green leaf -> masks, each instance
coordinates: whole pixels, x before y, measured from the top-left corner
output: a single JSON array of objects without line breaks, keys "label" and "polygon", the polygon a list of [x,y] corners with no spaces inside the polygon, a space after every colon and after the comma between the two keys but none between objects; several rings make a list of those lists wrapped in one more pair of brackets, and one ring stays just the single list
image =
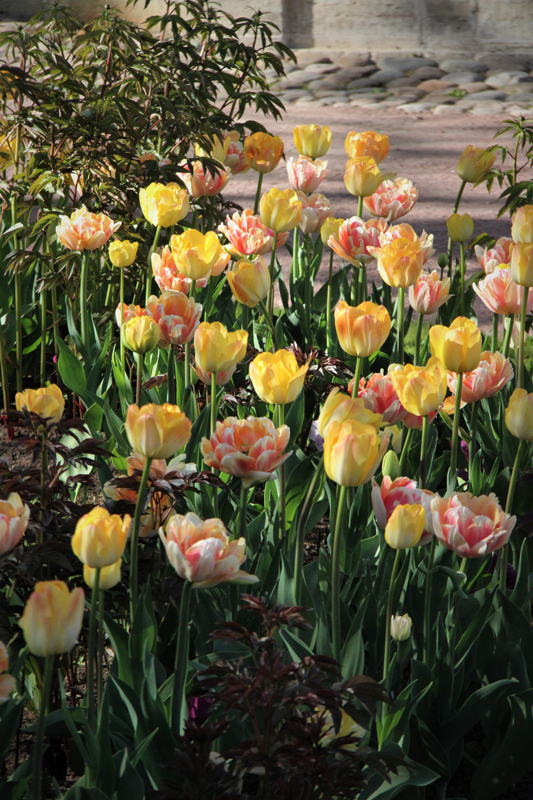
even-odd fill
[{"label": "green leaf", "polygon": [[477,722],[484,718],[493,706],[504,696],[509,693],[511,687],[517,685],[516,679],[512,678],[494,682],[474,692],[465,702],[457,714],[450,720],[441,726],[441,739],[445,748],[449,751],[458,740],[474,727]]},{"label": "green leaf", "polygon": [[305,395],[303,391],[301,391],[297,398],[292,403],[285,419],[285,424],[287,424],[290,429],[290,440],[287,449],[292,448],[296,440],[302,429],[305,417]]}]

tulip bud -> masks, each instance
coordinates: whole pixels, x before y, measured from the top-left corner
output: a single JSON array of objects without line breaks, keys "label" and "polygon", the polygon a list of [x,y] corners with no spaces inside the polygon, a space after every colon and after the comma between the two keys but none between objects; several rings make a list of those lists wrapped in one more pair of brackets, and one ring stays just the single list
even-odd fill
[{"label": "tulip bud", "polygon": [[246,353],[248,340],[248,333],[242,329],[230,333],[221,322],[210,323],[204,322],[199,325],[194,337],[195,358],[199,366],[203,371],[213,373],[228,371],[243,359]]},{"label": "tulip bud", "polygon": [[291,189],[281,190],[275,187],[268,192],[262,195],[260,202],[260,214],[262,222],[269,228],[278,233],[283,233],[292,230],[300,224],[302,215],[302,204],[296,192]]},{"label": "tulip bud", "polygon": [[407,549],[417,545],[423,533],[425,525],[425,512],[423,506],[418,504],[397,505],[392,513],[387,523],[385,530],[385,541],[394,549]]},{"label": "tulip bud", "polygon": [[365,483],[371,479],[388,447],[389,437],[383,433],[377,433],[374,427],[361,423],[353,419],[342,422],[331,422],[328,427],[324,443],[324,468],[329,478],[341,486],[358,486]]},{"label": "tulip bud", "polygon": [[453,213],[447,220],[447,228],[450,239],[455,242],[466,242],[472,237],[474,229],[474,223],[470,215],[468,214],[461,215],[457,213]]},{"label": "tulip bud", "polygon": [[[100,573],[99,586],[99,590],[104,591],[110,589],[120,582],[121,578],[121,573],[122,557],[115,562],[108,566],[101,568]],[[84,564],[83,573],[85,583],[93,590],[95,587],[96,569]]]},{"label": "tulip bud", "polygon": [[309,126],[305,125],[296,126],[293,130],[293,137],[295,146],[300,155],[315,159],[322,157],[329,149],[331,142],[331,129],[327,126],[321,127],[315,123]]},{"label": "tulip bud", "polygon": [[512,394],[505,412],[505,422],[508,429],[512,435],[521,440],[531,442],[533,441],[533,393],[527,393],[525,389],[517,388]]},{"label": "tulip bud", "polygon": [[367,357],[379,350],[389,335],[391,324],[391,320],[387,310],[384,306],[366,301],[355,307],[351,307],[342,299],[337,306],[334,313],[335,326],[340,345],[345,352],[353,356]]},{"label": "tulip bud", "polygon": [[166,459],[174,455],[189,441],[191,434],[191,422],[178,406],[165,403],[161,405],[149,404],[139,407],[132,403],[128,408],[125,427],[128,438],[134,452],[146,457],[154,459]]},{"label": "tulip bud", "polygon": [[48,427],[59,422],[63,414],[65,402],[60,388],[53,383],[48,386],[35,390],[29,389],[22,392],[17,392],[15,397],[16,407],[18,411],[26,410],[32,413],[38,414],[42,417],[47,420]]},{"label": "tulip bud", "polygon": [[479,364],[481,356],[481,334],[474,321],[464,317],[457,317],[451,324],[449,328],[441,325],[435,325],[429,330],[431,354],[436,357],[443,363],[447,370],[454,372],[469,372],[475,369]]},{"label": "tulip bud", "polygon": [[247,163],[251,168],[260,173],[264,174],[273,171],[277,166],[283,154],[284,146],[282,139],[278,136],[273,136],[263,132],[259,131],[245,138],[243,153]]},{"label": "tulip bud", "polygon": [[266,298],[268,294],[270,286],[270,277],[268,265],[260,255],[254,261],[244,260],[239,261],[235,266],[233,271],[229,271],[226,276],[232,292],[236,300],[246,306],[253,308]]},{"label": "tulip bud", "polygon": [[116,268],[123,268],[131,265],[135,259],[138,248],[138,242],[131,242],[128,240],[118,241],[120,240],[115,240],[110,243],[108,251],[110,261]]},{"label": "tulip bud", "polygon": [[122,334],[125,345],[135,353],[146,354],[155,348],[159,342],[161,336],[161,332],[159,327],[152,317],[148,316],[143,316],[139,317],[132,317],[122,326]]},{"label": "tulip bud", "polygon": [[71,592],[63,581],[47,581],[37,583],[27,602],[19,623],[30,651],[33,655],[42,657],[69,652],[77,642],[82,623],[85,601],[84,591],[80,586]]},{"label": "tulip bud", "polygon": [[381,184],[385,176],[382,175],[374,158],[368,157],[359,157],[351,159],[347,163],[344,178],[345,185],[348,191],[353,195],[359,197],[366,197],[374,194]]},{"label": "tulip bud", "polygon": [[510,267],[512,280],[519,285],[531,288],[533,285],[533,243],[528,243],[520,242],[512,245],[510,253]]},{"label": "tulip bud", "polygon": [[295,355],[289,351],[282,349],[274,353],[266,352],[258,354],[250,364],[249,375],[255,390],[260,399],[264,402],[282,405],[293,402],[302,390],[308,367],[307,365],[299,367]]},{"label": "tulip bud", "polygon": [[[389,450],[384,456],[382,464],[382,474],[394,481],[400,475],[399,460],[395,450]],[[388,432],[387,428],[384,432]]]},{"label": "tulip bud", "polygon": [[71,543],[74,554],[85,564],[94,569],[107,567],[118,561],[122,556],[128,537],[131,521],[130,515],[125,515],[123,520],[119,515],[110,515],[105,508],[95,508],[78,520]]},{"label": "tulip bud", "polygon": [[411,618],[407,613],[401,616],[397,615],[395,616],[391,616],[391,638],[399,642],[405,641],[411,636],[412,622]]},{"label": "tulip bud", "polygon": [[495,162],[496,158],[495,154],[485,149],[475,147],[472,145],[468,145],[460,156],[457,166],[457,174],[464,182],[475,183],[479,181],[491,169]]},{"label": "tulip bud", "polygon": [[160,226],[164,228],[171,227],[186,217],[189,211],[189,199],[187,191],[175,183],[164,184],[158,183],[151,183],[148,187],[140,189],[139,198],[142,211],[147,220],[155,226]]},{"label": "tulip bud", "polygon": [[327,246],[330,236],[338,236],[340,228],[344,221],[343,219],[337,219],[331,216],[326,219],[322,225],[320,232],[321,238],[324,245]]},{"label": "tulip bud", "polygon": [[524,205],[526,206],[519,207],[512,217],[512,226],[511,233],[514,243],[533,243],[533,205]]}]

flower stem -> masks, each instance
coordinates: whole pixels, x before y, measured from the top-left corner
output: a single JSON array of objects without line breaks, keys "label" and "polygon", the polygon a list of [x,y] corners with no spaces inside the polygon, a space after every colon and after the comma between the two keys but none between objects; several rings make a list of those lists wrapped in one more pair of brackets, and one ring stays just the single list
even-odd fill
[{"label": "flower stem", "polygon": [[505,336],[502,350],[502,354],[506,359],[508,356],[510,343],[514,321],[514,314],[506,315],[507,323],[507,327],[505,331]]},{"label": "flower stem", "polygon": [[460,241],[460,299],[459,297],[460,305],[460,314],[464,316],[465,308],[465,264],[464,247],[464,243]]},{"label": "flower stem", "polygon": [[0,375],[2,383],[2,387],[4,408],[4,412],[7,414],[10,405],[9,398],[9,387],[7,371],[6,358],[5,346],[2,329],[0,324]]},{"label": "flower stem", "polygon": [[45,723],[51,690],[55,655],[47,655],[45,661],[44,679],[41,697],[41,704],[37,726],[33,758],[32,789],[32,800],[41,800],[42,774],[42,765]]},{"label": "flower stem", "polygon": [[175,366],[174,347],[171,343],[168,353],[167,380],[167,402],[171,404],[177,404],[177,388],[175,372]]},{"label": "flower stem", "polygon": [[409,428],[402,446],[402,450],[400,458],[399,467],[399,472],[402,477],[403,474],[406,460],[409,448],[413,433],[411,428]]},{"label": "flower stem", "polygon": [[455,400],[455,407],[452,434],[452,443],[450,465],[450,472],[452,481],[455,476],[457,468],[459,445],[459,427],[461,408],[461,400],[463,375],[460,371],[457,375],[457,382]]},{"label": "flower stem", "polygon": [[423,489],[426,487],[427,479],[426,471],[427,467],[427,450],[429,426],[429,415],[424,415],[422,423],[421,450],[420,455],[420,464],[418,488]]},{"label": "flower stem", "polygon": [[[517,482],[524,443],[524,441],[520,439],[514,462],[507,497],[505,512],[511,515],[513,504],[515,491]],[[506,589],[507,575],[507,563],[508,543],[504,543],[506,544],[501,548],[499,564],[500,570],[500,590],[505,593]]]},{"label": "flower stem", "polygon": [[143,378],[143,365],[144,357],[142,353],[137,353],[137,365],[136,398],[136,403],[139,408],[141,404],[141,398]]},{"label": "flower stem", "polygon": [[88,327],[87,314],[88,310],[87,303],[88,279],[90,251],[84,249],[82,257],[82,262],[80,280],[80,314],[81,336],[81,341],[85,348],[88,348]]},{"label": "flower stem", "polygon": [[397,307],[397,341],[398,363],[403,364],[404,362],[404,296],[405,292],[404,288],[400,287],[398,288]]},{"label": "flower stem", "polygon": [[217,414],[217,375],[216,371],[211,373],[211,387],[210,410],[210,435],[212,436],[216,428]]},{"label": "flower stem", "polygon": [[[23,358],[22,325],[22,275],[19,269],[17,268],[14,275],[15,293],[15,309],[16,331],[16,379],[17,391],[21,392],[23,388],[22,362]],[[14,192],[11,198],[11,207],[12,225],[15,225],[17,221],[17,199]],[[18,250],[18,234],[15,230],[12,235],[13,237],[13,251]],[[15,165],[15,172],[17,172],[17,165]]]},{"label": "flower stem", "polygon": [[[281,542],[283,548],[284,544],[286,527],[286,472],[285,463],[282,463],[279,467],[279,539]],[[278,414],[278,428],[284,424],[285,408],[283,404],[279,404],[276,406]]]},{"label": "flower stem", "polygon": [[390,581],[388,598],[387,602],[386,623],[383,674],[383,684],[388,694],[390,690],[390,655],[391,633],[391,618],[393,610],[393,603],[395,586],[399,563],[400,555],[400,550],[397,549],[395,555]]},{"label": "flower stem", "polygon": [[130,548],[130,608],[131,624],[133,624],[134,616],[137,608],[138,590],[138,559],[139,535],[141,516],[144,509],[145,503],[146,490],[150,473],[152,458],[147,457],[145,463],[138,492],[134,516]]},{"label": "flower stem", "polygon": [[46,477],[48,466],[47,435],[47,429],[42,431],[41,446],[40,480],[40,506],[40,525],[37,536],[37,540],[38,544],[43,544],[44,540],[44,515],[46,504],[46,491],[45,487],[46,483]]},{"label": "flower stem", "polygon": [[294,228],[293,249],[293,257],[291,266],[293,279],[296,283],[300,277],[299,256],[299,237],[300,231],[299,227]]},{"label": "flower stem", "polygon": [[276,258],[276,253],[278,237],[278,232],[275,230],[269,271],[270,275],[270,284],[267,301],[267,307],[270,315],[274,314],[273,313],[274,297],[274,277]]},{"label": "flower stem", "polygon": [[469,490],[471,491],[473,465],[476,453],[477,435],[477,425],[479,409],[479,401],[474,401],[472,404],[470,426],[470,434],[471,438],[469,448]]},{"label": "flower stem", "polygon": [[184,350],[184,387],[187,391],[191,386],[191,343],[185,343]]},{"label": "flower stem", "polygon": [[417,322],[415,344],[415,349],[414,366],[420,366],[420,356],[422,335],[424,316],[423,314],[419,314]]},{"label": "flower stem", "polygon": [[361,375],[362,363],[362,359],[360,356],[356,356],[356,360],[354,376],[352,388],[352,398],[357,398],[359,390],[359,383]]},{"label": "flower stem", "polygon": [[121,366],[124,374],[126,369],[125,354],[125,346],[123,337],[124,315],[124,297],[125,293],[124,280],[124,271],[123,267],[120,271],[120,296],[121,318],[120,343],[120,350]]},{"label": "flower stem", "polygon": [[[448,239],[448,277],[452,278],[451,277],[452,269],[452,251],[453,243],[450,237]],[[462,180],[461,186],[458,192],[454,206],[453,213],[457,213],[465,186],[466,186],[466,182]]]},{"label": "flower stem", "polygon": [[333,250],[330,250],[329,268],[329,272],[327,289],[326,312],[326,324],[327,346],[327,354],[331,357],[333,348],[332,325],[332,288],[333,266]]},{"label": "flower stem", "polygon": [[497,313],[493,313],[492,329],[491,342],[491,346],[492,352],[496,352],[498,343],[498,338],[499,316]]},{"label": "flower stem", "polygon": [[174,683],[171,701],[171,727],[176,735],[181,735],[184,729],[186,714],[186,708],[184,695],[186,683],[188,664],[190,609],[190,599],[192,588],[192,582],[186,581],[184,582],[181,596],[175,661],[174,676]]},{"label": "flower stem", "polygon": [[248,488],[244,486],[244,482],[241,478],[240,496],[239,507],[239,538],[246,538],[247,528],[247,517],[246,510],[247,506]]},{"label": "flower stem", "polygon": [[525,330],[527,310],[529,291],[529,286],[522,286],[523,292],[520,323],[520,340],[518,356],[518,365],[517,388],[523,388],[524,384],[525,347]]},{"label": "flower stem", "polygon": [[258,179],[256,192],[254,204],[254,215],[257,215],[259,208],[260,203],[261,191],[263,179],[263,173],[259,172],[258,175]]},{"label": "flower stem", "polygon": [[277,351],[279,348],[277,337],[273,320],[263,300],[259,301],[259,305],[267,323],[268,327],[270,328],[272,339],[273,350]]},{"label": "flower stem", "polygon": [[98,715],[100,717],[103,689],[103,669],[104,647],[104,590],[99,588],[98,609],[98,625],[97,648],[96,692]]},{"label": "flower stem", "polygon": [[94,667],[97,611],[98,605],[100,574],[101,570],[98,567],[95,571],[94,583],[91,594],[91,602],[89,620],[87,657],[87,683],[86,687],[87,707],[88,720],[91,730],[95,731],[94,700]]},{"label": "flower stem", "polygon": [[153,242],[148,258],[148,267],[146,276],[145,297],[145,304],[147,305],[151,295],[152,279],[152,256],[155,252],[157,247],[160,236],[161,231],[161,227],[159,224],[156,229]]},{"label": "flower stem", "polygon": [[431,542],[425,588],[424,611],[424,625],[423,648],[423,655],[424,661],[429,667],[429,660],[430,650],[429,646],[430,634],[431,612],[431,600],[432,574],[436,544],[436,538],[434,535]]},{"label": "flower stem", "polygon": [[363,196],[359,196],[358,199],[358,205],[357,216],[362,219],[363,205]]},{"label": "flower stem", "polygon": [[337,496],[336,513],[332,552],[331,571],[331,581],[332,589],[331,602],[333,646],[333,657],[340,662],[341,654],[341,631],[340,608],[340,556],[342,523],[344,514],[344,509],[347,487],[338,485],[337,488]]},{"label": "flower stem", "polygon": [[362,259],[360,263],[359,276],[359,303],[364,303],[367,299],[367,276],[366,265]]},{"label": "flower stem", "polygon": [[40,355],[40,386],[44,387],[46,384],[46,348],[47,326],[47,291],[43,288],[40,293],[41,321],[41,332]]},{"label": "flower stem", "polygon": [[305,538],[305,524],[307,520],[309,510],[313,502],[315,491],[321,480],[323,472],[323,455],[319,463],[316,468],[310,485],[307,492],[298,520],[296,535],[295,560],[294,566],[295,592],[296,604],[300,605],[302,600],[303,574],[303,565]]}]

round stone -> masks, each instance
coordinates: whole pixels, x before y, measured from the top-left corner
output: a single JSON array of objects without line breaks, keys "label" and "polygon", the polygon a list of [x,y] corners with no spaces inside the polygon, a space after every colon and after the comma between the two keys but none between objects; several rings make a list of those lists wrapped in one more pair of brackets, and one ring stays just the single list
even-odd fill
[{"label": "round stone", "polygon": [[469,71],[467,72],[483,73],[487,71],[488,69],[487,65],[481,61],[477,61],[472,59],[455,59],[446,59],[440,63],[440,68],[448,73]]},{"label": "round stone", "polygon": [[479,73],[471,71],[457,71],[455,72],[449,73],[445,76],[445,80],[460,85],[474,82],[479,79]]},{"label": "round stone", "polygon": [[499,88],[533,82],[533,78],[528,73],[521,71],[510,71],[508,72],[501,72],[489,75],[485,82],[490,86],[494,88]]}]

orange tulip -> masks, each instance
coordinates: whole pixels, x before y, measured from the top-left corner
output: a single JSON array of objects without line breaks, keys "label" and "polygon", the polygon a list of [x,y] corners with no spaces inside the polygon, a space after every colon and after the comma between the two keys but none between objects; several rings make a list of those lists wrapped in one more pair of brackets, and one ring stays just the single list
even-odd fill
[{"label": "orange tulip", "polygon": [[405,289],[415,284],[423,268],[424,258],[420,242],[402,238],[398,238],[379,248],[370,247],[369,251],[376,256],[378,270],[384,282],[393,287]]},{"label": "orange tulip", "polygon": [[277,166],[283,154],[284,148],[282,139],[278,136],[272,136],[263,132],[258,132],[246,137],[244,144],[244,156],[249,167],[262,174],[268,173],[274,170]]},{"label": "orange tulip", "polygon": [[389,150],[389,140],[387,135],[369,131],[358,133],[354,131],[350,131],[347,135],[345,143],[345,149],[349,158],[366,157],[372,157],[378,165],[386,156]]}]

